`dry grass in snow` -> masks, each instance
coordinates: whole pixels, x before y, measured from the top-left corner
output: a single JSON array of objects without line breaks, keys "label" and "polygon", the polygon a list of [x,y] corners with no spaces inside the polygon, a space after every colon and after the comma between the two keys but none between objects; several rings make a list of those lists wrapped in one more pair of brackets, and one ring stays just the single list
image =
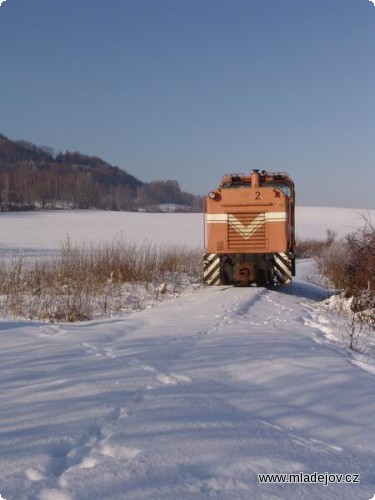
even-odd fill
[{"label": "dry grass in snow", "polygon": [[202,256],[200,251],[180,246],[161,247],[154,244],[129,244],[121,240],[94,246],[80,246],[72,243],[68,237],[55,256],[38,259],[25,259],[20,256],[9,259],[4,259],[0,268],[0,315],[54,321],[74,321],[91,319],[95,314],[108,315],[131,309],[138,309],[158,300],[161,295],[178,292],[186,284],[192,282],[198,283],[201,278]]}]

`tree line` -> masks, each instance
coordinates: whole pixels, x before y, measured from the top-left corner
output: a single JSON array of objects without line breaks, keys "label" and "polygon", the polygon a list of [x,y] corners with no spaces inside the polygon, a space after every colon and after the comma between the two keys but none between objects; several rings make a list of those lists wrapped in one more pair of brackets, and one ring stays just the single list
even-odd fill
[{"label": "tree line", "polygon": [[177,181],[171,180],[145,183],[118,167],[109,164],[98,157],[85,155],[78,152],[61,153],[55,156],[50,148],[44,146],[40,147],[26,141],[13,141],[0,134],[0,211],[29,210],[37,208],[52,209],[62,208],[81,209],[94,208],[108,210],[133,210],[144,209],[157,210],[158,205],[164,203],[173,203],[188,211],[200,211],[202,207],[201,198],[182,191]]}]

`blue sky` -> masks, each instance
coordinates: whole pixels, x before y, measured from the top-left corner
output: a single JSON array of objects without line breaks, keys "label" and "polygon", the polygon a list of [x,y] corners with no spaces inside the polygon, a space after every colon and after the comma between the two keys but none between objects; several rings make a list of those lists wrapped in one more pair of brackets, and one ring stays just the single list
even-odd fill
[{"label": "blue sky", "polygon": [[39,145],[49,145],[57,151],[75,150],[98,156],[125,169],[142,180],[177,179],[184,190],[201,195],[215,187],[225,172],[247,172],[254,168],[288,172],[295,180],[299,205],[312,205],[375,208],[375,6],[367,0],[8,0],[0,6],[0,132],[14,139],[27,139]]}]

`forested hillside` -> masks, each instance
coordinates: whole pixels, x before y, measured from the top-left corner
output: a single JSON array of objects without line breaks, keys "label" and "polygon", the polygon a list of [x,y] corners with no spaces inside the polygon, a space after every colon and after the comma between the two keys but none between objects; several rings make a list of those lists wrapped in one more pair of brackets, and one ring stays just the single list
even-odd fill
[{"label": "forested hillside", "polygon": [[100,158],[75,152],[60,153],[55,156],[52,148],[35,145],[26,141],[13,141],[0,133],[0,211],[27,210],[41,208],[94,208],[112,210],[158,210],[158,204],[169,203],[184,206],[183,210],[199,211],[201,207],[201,199],[191,194],[182,192],[176,180],[158,181],[145,183],[118,167],[109,164]]}]

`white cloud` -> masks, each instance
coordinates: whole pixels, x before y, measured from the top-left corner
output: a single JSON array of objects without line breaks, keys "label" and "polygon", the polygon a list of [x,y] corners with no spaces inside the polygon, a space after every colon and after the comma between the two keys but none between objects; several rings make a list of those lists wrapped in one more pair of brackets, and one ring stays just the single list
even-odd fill
[{"label": "white cloud", "polygon": [[[0,0],[0,7],[1,5],[1,4],[5,2],[7,0]],[[375,1],[375,0],[374,0],[374,1]]]},{"label": "white cloud", "polygon": [[[370,3],[371,1],[374,5],[375,7],[375,0],[370,0]],[[375,494],[374,497],[375,499]],[[372,500],[372,499],[371,498],[371,500]]]}]

